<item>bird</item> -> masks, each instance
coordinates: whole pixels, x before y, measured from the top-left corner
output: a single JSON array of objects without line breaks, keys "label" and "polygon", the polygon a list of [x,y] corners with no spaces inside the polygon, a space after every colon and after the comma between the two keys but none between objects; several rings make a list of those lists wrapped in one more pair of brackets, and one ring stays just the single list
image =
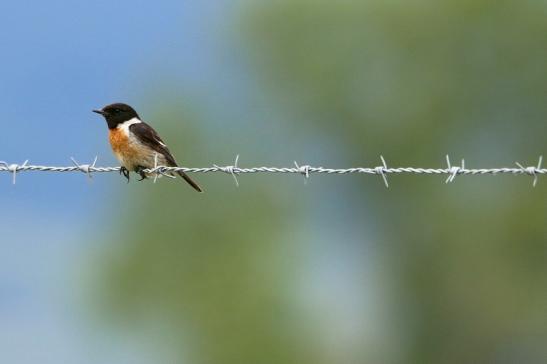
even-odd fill
[{"label": "bird", "polygon": [[[144,170],[160,165],[172,167],[178,167],[177,163],[166,145],[155,130],[141,119],[133,107],[123,103],[114,103],[92,111],[103,116],[106,121],[109,131],[109,141],[114,154],[121,164],[120,172],[129,181],[129,177],[130,171],[138,173],[141,177],[140,181],[146,179],[147,175]],[[202,188],[185,173],[182,171],[175,171],[181,177],[198,192],[203,192]]]}]

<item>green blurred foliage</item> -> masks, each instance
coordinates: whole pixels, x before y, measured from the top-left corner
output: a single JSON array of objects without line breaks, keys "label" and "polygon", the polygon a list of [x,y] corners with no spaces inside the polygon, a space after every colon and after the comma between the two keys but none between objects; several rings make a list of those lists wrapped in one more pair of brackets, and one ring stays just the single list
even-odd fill
[{"label": "green blurred foliage", "polygon": [[[314,211],[330,211],[326,218],[305,216],[297,206],[307,199],[273,179],[248,180],[237,190],[222,177],[196,176],[207,192],[200,196],[176,181],[128,186],[132,199],[121,199],[114,215],[128,216],[119,237],[120,252],[108,260],[106,277],[114,305],[131,320],[147,316],[165,322],[173,339],[172,349],[194,362],[215,363],[445,362],[544,362],[547,338],[547,211],[545,182],[532,189],[531,179],[506,177],[459,177],[448,187],[437,177],[393,176],[389,191],[365,178],[355,189],[325,190],[315,197]],[[244,4],[242,28],[259,84],[268,90],[272,103],[301,120],[303,130],[319,130],[333,137],[348,157],[346,165],[365,165],[364,157],[383,155],[398,165],[429,166],[442,164],[444,154],[467,159],[467,165],[508,165],[516,159],[532,163],[545,151],[547,110],[547,3],[530,1],[338,1],[287,0]],[[293,234],[337,225],[328,219],[339,214],[324,193],[345,196],[364,245],[372,230],[376,231],[386,276],[377,280],[385,288],[385,314],[376,323],[378,332],[390,332],[377,347],[359,336],[340,353],[335,350],[340,343],[317,340],[318,323],[308,319],[294,298],[294,282],[302,258],[314,250]],[[186,156],[194,165],[210,163],[216,146],[184,128],[208,123],[174,109],[151,117],[161,125],[170,120],[185,120],[165,134],[176,155]],[[243,131],[239,143],[247,143]],[[372,315],[363,307],[362,316]]]},{"label": "green blurred foliage", "polygon": [[[312,352],[302,351],[302,340],[294,340],[297,330],[292,323],[295,313],[289,309],[290,286],[285,284],[294,269],[293,249],[282,241],[283,228],[289,228],[292,204],[273,181],[253,183],[248,179],[240,189],[235,187],[231,176],[216,176],[194,175],[206,193],[198,194],[181,180],[160,179],[157,183],[134,181],[127,185],[112,219],[122,226],[122,231],[112,231],[117,248],[109,247],[103,278],[116,322],[134,327],[134,322],[160,327],[168,348],[191,362],[254,362],[267,363],[312,361]],[[186,165],[205,165],[216,158],[216,149],[222,148],[204,139],[192,127],[203,123],[191,110],[174,100],[153,115],[154,124],[170,145],[175,156]]]},{"label": "green blurred foliage", "polygon": [[[547,140],[545,124],[547,113],[547,49],[543,46],[547,40],[547,4],[540,2],[488,1],[343,1],[337,2],[293,0],[264,5],[252,20],[249,33],[256,60],[262,65],[264,84],[271,85],[272,94],[300,113],[307,113],[312,127],[324,128],[333,135],[340,135],[346,149],[355,156],[384,154],[401,165],[431,165],[446,153],[472,159],[472,163],[501,164],[510,162],[512,158],[527,158],[530,162],[544,151]],[[400,334],[407,339],[406,362],[502,362],[506,355],[521,355],[530,362],[547,354],[537,337],[547,338],[547,268],[545,262],[547,247],[545,188],[531,192],[520,181],[464,180],[460,178],[450,189],[428,176],[428,181],[414,177],[397,180],[389,194],[382,193],[372,208],[384,215],[388,260],[399,274],[398,301],[395,308],[400,311]]]}]

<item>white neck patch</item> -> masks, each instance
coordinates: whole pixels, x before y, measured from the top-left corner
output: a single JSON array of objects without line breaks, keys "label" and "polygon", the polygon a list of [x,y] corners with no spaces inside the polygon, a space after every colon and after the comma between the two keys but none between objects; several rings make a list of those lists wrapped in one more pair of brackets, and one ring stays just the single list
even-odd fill
[{"label": "white neck patch", "polygon": [[123,131],[127,134],[129,134],[129,127],[134,124],[142,123],[143,122],[139,119],[135,117],[118,125],[117,128],[118,129]]}]

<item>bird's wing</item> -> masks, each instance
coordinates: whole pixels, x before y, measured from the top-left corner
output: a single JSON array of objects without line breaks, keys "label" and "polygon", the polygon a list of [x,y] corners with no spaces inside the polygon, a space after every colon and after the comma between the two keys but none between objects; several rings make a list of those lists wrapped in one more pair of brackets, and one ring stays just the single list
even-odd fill
[{"label": "bird's wing", "polygon": [[141,122],[130,125],[129,129],[139,140],[141,142],[155,151],[163,155],[171,166],[176,166],[177,164],[174,158],[166,145],[155,130],[150,126],[144,122]]},{"label": "bird's wing", "polygon": [[[170,166],[176,167],[177,163],[164,142],[162,140],[154,129],[146,123],[142,122],[140,123],[136,123],[129,126],[130,132],[132,132],[139,141],[153,150],[163,155]],[[182,171],[177,171],[178,174],[198,192],[203,192],[200,186],[185,173]]]}]

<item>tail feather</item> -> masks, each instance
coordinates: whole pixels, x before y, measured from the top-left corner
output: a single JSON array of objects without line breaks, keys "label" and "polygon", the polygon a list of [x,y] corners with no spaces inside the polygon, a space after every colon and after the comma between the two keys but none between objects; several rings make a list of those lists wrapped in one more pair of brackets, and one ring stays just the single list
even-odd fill
[{"label": "tail feather", "polygon": [[199,185],[194,181],[185,173],[181,171],[176,172],[189,184],[197,191],[201,193],[203,191]]}]

